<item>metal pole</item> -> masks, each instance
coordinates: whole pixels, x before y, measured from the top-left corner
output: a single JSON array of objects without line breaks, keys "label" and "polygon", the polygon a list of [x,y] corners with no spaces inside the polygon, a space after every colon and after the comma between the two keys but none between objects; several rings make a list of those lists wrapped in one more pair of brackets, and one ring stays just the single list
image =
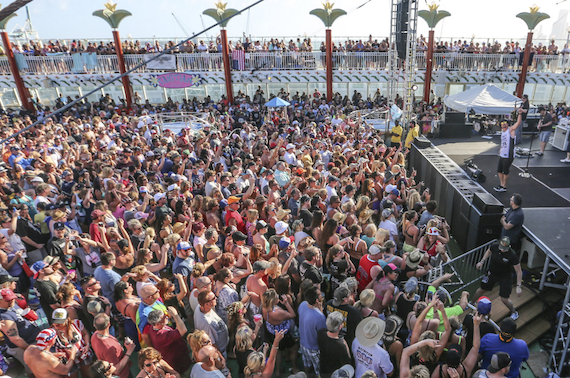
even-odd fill
[{"label": "metal pole", "polygon": [[226,85],[226,91],[227,97],[229,104],[233,104],[233,93],[231,72],[231,68],[229,56],[229,50],[227,36],[227,32],[225,28],[221,28],[221,39],[224,70]]},{"label": "metal pole", "polygon": [[331,29],[327,27],[326,32],[326,71],[327,93],[327,103],[332,102],[333,95],[332,72],[332,66],[333,68],[332,59],[332,42]]},{"label": "metal pole", "polygon": [[8,34],[4,29],[0,33],[5,48],[6,54],[8,58],[9,64],[18,92],[22,105],[25,109],[29,110],[33,110],[34,108],[29,91],[25,86],[18,69],[14,54],[11,45]]},{"label": "metal pole", "polygon": [[525,50],[523,59],[523,63],[518,83],[516,89],[516,96],[521,99],[524,91],[524,90],[529,62],[530,56],[530,51],[532,48],[532,41],[533,33],[529,31],[526,42],[525,46]]},{"label": "metal pole", "polygon": [[110,80],[79,98],[49,114],[38,120],[32,124],[20,130],[6,138],[0,141],[1,145],[10,139],[34,127],[48,118],[54,115],[62,112],[70,108],[83,99],[95,93],[105,87],[140,68],[157,59],[163,55],[169,53],[187,42],[225,22],[247,10],[265,1],[266,0],[259,0],[254,3],[244,8],[237,13],[226,18],[215,24],[188,38],[176,45],[139,64],[122,74]]},{"label": "metal pole", "polygon": [[558,325],[553,344],[551,354],[549,360],[549,366],[556,363],[556,358],[555,354],[561,334],[562,334],[562,354],[559,362],[556,369],[556,373],[560,376],[565,360],[567,352],[568,337],[564,337],[562,333],[562,329],[567,315],[567,307],[570,300],[570,277],[569,277],[566,284],[568,288],[566,292],[562,308],[562,313],[558,323]]},{"label": "metal pole", "polygon": [[[123,75],[126,71],[125,64],[124,60],[122,47],[119,34],[119,31],[115,29],[112,31],[114,39],[115,45],[115,50],[117,54],[118,65],[119,67],[119,72]],[[132,104],[132,89],[129,77],[126,75],[122,77],[122,81],[124,89],[127,108],[130,108]]]},{"label": "metal pole", "polygon": [[433,65],[433,55],[434,33],[433,29],[429,31],[428,46],[427,54],[426,59],[426,69],[424,85],[424,92],[423,101],[429,103],[430,92],[431,86],[431,81]]}]

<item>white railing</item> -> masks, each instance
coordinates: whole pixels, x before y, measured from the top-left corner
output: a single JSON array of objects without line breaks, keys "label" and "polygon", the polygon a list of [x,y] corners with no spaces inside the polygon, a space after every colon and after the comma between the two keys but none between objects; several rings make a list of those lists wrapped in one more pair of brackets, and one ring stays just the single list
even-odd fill
[{"label": "white railing", "polygon": [[[72,55],[60,55],[58,56],[24,56],[25,65],[19,69],[22,73],[33,74],[104,73],[119,73],[116,55],[101,55],[93,56],[92,60],[83,62]],[[242,63],[229,59],[233,70],[238,70],[243,67],[243,71],[266,70],[324,70],[326,66],[326,53],[319,52],[264,52],[246,53]],[[434,53],[433,70],[458,71],[516,71],[520,69],[521,58],[514,54],[476,54],[448,52],[446,53]],[[332,57],[334,70],[386,70],[388,65],[388,52],[333,52]],[[223,71],[222,53],[198,54],[179,53],[175,54],[178,72],[194,71]],[[545,72],[560,73],[570,70],[570,54],[566,55],[536,55],[532,58],[529,72]],[[145,61],[144,54],[128,54],[124,56],[127,71]],[[422,70],[426,68],[425,51],[418,51],[416,59],[417,69]],[[7,57],[0,57],[0,74],[10,74]],[[160,70],[150,70],[143,66],[135,72],[160,72]]]}]

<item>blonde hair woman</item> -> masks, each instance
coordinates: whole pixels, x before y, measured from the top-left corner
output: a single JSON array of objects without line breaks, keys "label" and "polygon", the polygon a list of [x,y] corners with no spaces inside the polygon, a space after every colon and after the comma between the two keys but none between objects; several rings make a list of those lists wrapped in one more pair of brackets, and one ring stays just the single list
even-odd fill
[{"label": "blonde hair woman", "polygon": [[[275,362],[278,350],[279,350],[279,343],[284,335],[284,331],[275,331],[275,336],[269,357],[266,361],[266,353],[262,352],[252,352],[247,359],[247,365],[244,369],[245,378],[249,378],[254,376],[258,376],[262,378],[271,378],[275,368]],[[292,370],[295,374],[295,369]]]},{"label": "blonde hair woman", "polygon": [[360,293],[359,300],[354,305],[355,308],[360,310],[363,318],[371,317],[378,317],[378,311],[371,309],[371,307],[375,299],[375,294],[374,290],[370,289],[365,289]]}]

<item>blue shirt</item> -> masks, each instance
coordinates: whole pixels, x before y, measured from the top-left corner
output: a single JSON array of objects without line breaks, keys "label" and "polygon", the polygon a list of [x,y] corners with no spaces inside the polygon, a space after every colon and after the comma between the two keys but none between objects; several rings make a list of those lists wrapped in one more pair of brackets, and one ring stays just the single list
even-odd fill
[{"label": "blue shirt", "polygon": [[[187,287],[191,287],[189,280],[193,268],[195,263],[193,255],[185,259],[177,256],[173,262],[172,269],[173,274],[180,274],[187,279]],[[179,292],[179,287],[178,280],[174,281],[176,289],[176,292]]]},{"label": "blue shirt", "polygon": [[309,349],[315,350],[319,349],[317,337],[317,331],[326,328],[326,318],[322,312],[317,309],[309,308],[308,302],[304,300],[298,308],[299,319],[300,344]]},{"label": "blue shirt", "polygon": [[114,304],[113,296],[114,292],[114,288],[116,284],[120,281],[122,277],[117,273],[111,269],[104,269],[100,266],[95,269],[93,277],[100,282],[102,294],[113,304]]},{"label": "blue shirt", "polygon": [[479,353],[483,355],[483,359],[481,365],[481,369],[487,369],[490,364],[492,355],[498,352],[504,352],[508,353],[511,359],[512,363],[510,370],[506,377],[511,378],[519,377],[519,371],[521,364],[529,358],[529,350],[527,345],[523,340],[514,338],[512,341],[507,343],[500,340],[499,335],[495,334],[487,334],[482,337]]},{"label": "blue shirt", "polygon": [[280,187],[282,187],[286,185],[290,180],[289,174],[287,172],[276,170],[274,173],[274,178]]}]

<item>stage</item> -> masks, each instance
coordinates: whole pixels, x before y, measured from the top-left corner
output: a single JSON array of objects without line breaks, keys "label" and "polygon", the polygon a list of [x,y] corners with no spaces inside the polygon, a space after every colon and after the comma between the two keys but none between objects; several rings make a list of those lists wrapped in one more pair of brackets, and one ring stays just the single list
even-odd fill
[{"label": "stage", "polygon": [[[543,250],[552,261],[570,275],[570,164],[559,162],[566,157],[566,153],[548,145],[542,157],[536,156],[528,160],[528,171],[532,176],[526,179],[518,174],[524,172],[527,166],[527,158],[515,158],[507,182],[508,192],[496,192],[492,189],[499,183],[497,172],[499,144],[499,136],[495,136],[491,139],[485,139],[477,136],[467,139],[457,139],[451,140],[435,139],[431,142],[463,169],[466,161],[473,160],[486,177],[486,181],[478,184],[508,208],[510,196],[514,193],[519,193],[523,198],[522,207],[525,215],[524,230],[527,237]],[[516,147],[530,147],[530,135],[524,135],[522,144]],[[540,144],[536,136],[533,142],[533,151],[537,151]]]}]

